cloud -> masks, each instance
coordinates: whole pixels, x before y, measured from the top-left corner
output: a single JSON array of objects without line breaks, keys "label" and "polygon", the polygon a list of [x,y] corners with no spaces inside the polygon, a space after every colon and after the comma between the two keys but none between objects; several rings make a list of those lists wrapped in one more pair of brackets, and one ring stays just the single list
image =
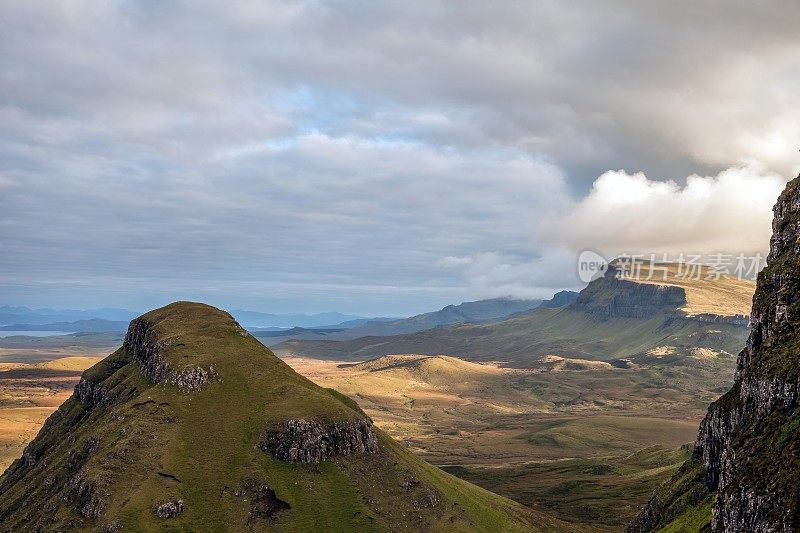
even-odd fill
[{"label": "cloud", "polygon": [[717,253],[766,255],[771,231],[771,208],[784,186],[784,178],[765,169],[763,165],[752,164],[728,169],[715,176],[688,176],[683,186],[671,181],[652,181],[642,173],[629,174],[623,171],[608,171],[596,179],[588,195],[570,205],[566,203],[563,213],[541,219],[535,232],[536,258],[495,252],[483,252],[474,255],[442,258],[440,264],[458,271],[470,288],[471,293],[483,297],[503,297],[545,298],[560,289],[576,289],[583,285],[577,274],[578,255],[584,250],[598,250],[610,259],[624,253],[650,255],[702,254],[708,257]]},{"label": "cloud", "polygon": [[[344,293],[362,298],[394,298],[396,307],[414,311],[464,296],[460,280],[444,273],[436,261],[444,249],[456,256],[489,246],[511,252],[518,247],[530,247],[535,217],[544,216],[567,198],[563,176],[555,166],[510,149],[463,153],[436,149],[420,143],[332,137],[316,133],[297,137],[291,143],[258,145],[250,150],[218,155],[201,165],[172,165],[165,174],[131,176],[118,182],[84,170],[83,161],[52,162],[60,178],[60,187],[50,187],[49,177],[35,173],[19,173],[27,185],[0,198],[4,223],[0,228],[6,253],[2,258],[0,281],[12,285],[21,279],[45,288],[55,280],[85,294],[87,280],[107,291],[119,286],[173,287],[195,286],[195,299],[225,289],[229,297],[247,297],[260,291],[265,301],[290,293],[307,306],[340,306]],[[433,299],[436,304],[416,304],[419,299]]]},{"label": "cloud", "polygon": [[545,251],[540,257],[533,259],[526,259],[496,252],[483,252],[470,257],[459,258],[459,264],[453,266],[463,267],[462,274],[469,284],[471,295],[482,298],[506,297],[523,298],[548,298],[560,290],[579,288],[582,284],[577,277],[574,254],[566,249],[552,248]]},{"label": "cloud", "polygon": [[[446,4],[415,0],[403,2],[114,2],[85,0],[54,2],[8,2],[0,4],[0,189],[0,291],[24,302],[52,297],[58,280],[64,305],[106,305],[108,295],[146,307],[145,291],[119,289],[145,284],[150,292],[196,295],[226,291],[266,309],[361,311],[356,306],[378,313],[418,311],[476,294],[549,290],[559,277],[528,272],[572,272],[558,239],[574,248],[592,239],[609,246],[726,246],[736,226],[749,247],[762,238],[776,173],[786,178],[799,169],[800,110],[797,106],[800,4],[791,0],[656,3],[518,2]],[[599,203],[620,200],[613,181],[640,192],[658,220],[631,230]],[[564,211],[585,223],[610,225],[612,236],[597,227],[563,231]],[[764,181],[726,181],[725,169],[758,174]],[[616,177],[600,179],[601,191],[591,182],[609,169],[626,169]],[[686,217],[672,220],[659,208],[661,200]],[[707,184],[721,200],[702,202],[702,186]],[[750,204],[732,190],[737,184],[750,187]],[[698,221],[700,209],[725,211]]]},{"label": "cloud", "polygon": [[540,228],[540,236],[549,242],[566,245],[575,250],[598,249],[611,256],[620,253],[740,252],[744,253],[763,252],[767,250],[771,231],[771,208],[784,185],[786,179],[758,165],[752,165],[729,168],[715,176],[688,176],[684,187],[672,181],[652,181],[642,173],[629,174],[623,171],[608,171],[594,182],[590,193],[563,216],[550,220]]}]

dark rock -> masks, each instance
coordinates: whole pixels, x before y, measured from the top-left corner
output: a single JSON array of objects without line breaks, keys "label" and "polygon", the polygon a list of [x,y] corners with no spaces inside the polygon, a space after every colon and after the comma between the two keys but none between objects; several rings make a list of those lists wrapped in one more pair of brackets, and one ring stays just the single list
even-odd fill
[{"label": "dark rock", "polygon": [[106,405],[111,403],[112,398],[108,391],[103,388],[100,384],[94,383],[82,377],[74,389],[74,393],[77,399],[90,406],[99,405]]},{"label": "dark rock", "polygon": [[102,529],[103,533],[116,533],[123,530],[122,524],[118,521],[113,521],[104,525]]},{"label": "dark rock", "polygon": [[69,502],[77,504],[80,514],[85,518],[99,518],[105,510],[110,493],[100,488],[96,481],[90,479],[82,470],[71,477],[68,484],[69,491],[65,499]]},{"label": "dark rock", "polygon": [[675,313],[678,308],[686,305],[686,297],[684,289],[673,286],[639,283],[633,281],[617,278],[618,272],[614,265],[610,265],[603,278],[592,281],[581,293],[576,300],[569,306],[571,309],[608,318],[616,317],[629,318],[649,318],[663,312]]},{"label": "dark rock", "polygon": [[324,425],[316,421],[293,419],[286,421],[277,428],[265,431],[258,446],[278,459],[290,462],[316,463],[334,456],[349,455],[356,453],[376,453],[378,449],[377,440],[372,431],[372,422],[367,418],[360,418],[355,421]]},{"label": "dark rock", "polygon": [[251,511],[250,509],[249,523],[261,519],[270,519],[280,513],[290,510],[291,506],[286,502],[278,498],[274,490],[267,485],[264,481],[254,478],[249,478],[241,487],[234,492],[237,497],[246,497],[250,502]]}]

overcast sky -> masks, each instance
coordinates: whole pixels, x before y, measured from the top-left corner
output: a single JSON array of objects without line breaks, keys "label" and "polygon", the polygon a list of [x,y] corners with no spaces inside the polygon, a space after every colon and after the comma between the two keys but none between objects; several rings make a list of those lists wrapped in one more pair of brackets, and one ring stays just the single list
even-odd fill
[{"label": "overcast sky", "polygon": [[767,249],[772,204],[784,183],[800,170],[800,1],[581,2],[320,2],[33,1],[0,3],[0,304],[72,307],[119,306],[142,310],[179,298],[273,312],[336,310],[367,315],[405,315],[460,301],[495,296],[542,297],[577,285],[576,254],[587,247],[603,252],[751,252]]}]

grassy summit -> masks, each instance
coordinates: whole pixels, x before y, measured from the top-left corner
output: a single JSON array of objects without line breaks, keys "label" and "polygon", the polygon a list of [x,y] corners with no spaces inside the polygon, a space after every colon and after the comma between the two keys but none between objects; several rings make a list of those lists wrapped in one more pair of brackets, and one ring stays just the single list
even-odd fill
[{"label": "grassy summit", "polygon": [[658,263],[653,265],[652,272],[650,262],[643,263],[636,279],[623,278],[634,282],[679,287],[685,291],[686,303],[679,309],[688,314],[710,314],[720,316],[749,315],[753,295],[755,291],[755,281],[748,279],[739,279],[728,274],[716,274],[708,265],[692,265],[676,263]]},{"label": "grassy summit", "polygon": [[[124,346],[85,372],[75,394],[51,416],[34,441],[0,479],[0,523],[6,531],[62,530],[149,531],[390,531],[499,531],[560,529],[554,520],[535,514],[506,499],[464,482],[422,461],[380,432],[353,402],[300,376],[240,327],[227,313],[202,304],[179,302],[151,312],[133,322]],[[326,449],[323,461],[295,462],[286,459],[302,447]]]}]

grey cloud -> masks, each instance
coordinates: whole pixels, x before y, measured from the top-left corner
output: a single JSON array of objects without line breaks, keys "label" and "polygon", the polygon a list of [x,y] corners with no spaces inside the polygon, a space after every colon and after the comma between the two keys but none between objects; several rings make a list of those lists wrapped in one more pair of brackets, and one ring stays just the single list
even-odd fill
[{"label": "grey cloud", "polygon": [[[711,175],[749,159],[787,177],[798,165],[795,143],[800,131],[796,71],[800,58],[800,5],[793,1],[743,2],[514,2],[453,4],[434,2],[85,2],[7,3],[0,6],[0,219],[0,290],[17,298],[38,297],[60,284],[65,299],[95,292],[95,301],[122,284],[181,295],[235,293],[243,298],[262,291],[264,304],[288,306],[293,298],[312,312],[343,301],[391,312],[394,304],[413,310],[471,295],[542,292],[567,281],[557,276],[565,258],[538,229],[580,203],[593,181],[608,169],[644,170],[651,179],[683,179],[694,172]],[[484,257],[483,268],[445,269],[442,257]]]}]

